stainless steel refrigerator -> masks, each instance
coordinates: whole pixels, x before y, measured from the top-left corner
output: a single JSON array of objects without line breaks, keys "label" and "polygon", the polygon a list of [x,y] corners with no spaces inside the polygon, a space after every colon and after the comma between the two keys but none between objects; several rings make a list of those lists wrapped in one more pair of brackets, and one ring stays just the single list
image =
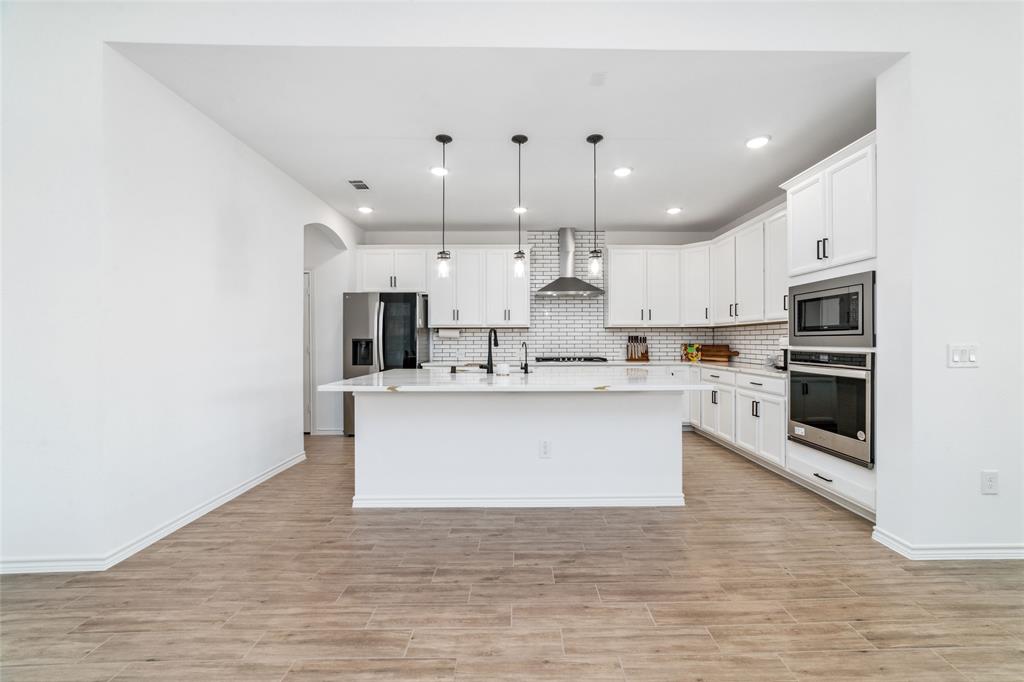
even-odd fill
[{"label": "stainless steel refrigerator", "polygon": [[[391,369],[414,369],[429,360],[429,342],[427,326],[427,295],[412,293],[345,293],[344,297],[343,318],[343,378],[348,379]],[[354,397],[352,393],[344,393],[344,435],[355,435]]]}]

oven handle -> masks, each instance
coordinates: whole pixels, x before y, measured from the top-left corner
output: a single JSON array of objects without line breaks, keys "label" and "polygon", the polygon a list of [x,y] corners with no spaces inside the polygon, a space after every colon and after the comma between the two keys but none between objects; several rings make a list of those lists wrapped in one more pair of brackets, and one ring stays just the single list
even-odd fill
[{"label": "oven handle", "polygon": [[864,379],[870,379],[871,374],[871,370],[850,369],[828,366],[809,365],[790,361],[789,365],[791,370],[813,374],[829,376],[837,376],[849,378]]}]

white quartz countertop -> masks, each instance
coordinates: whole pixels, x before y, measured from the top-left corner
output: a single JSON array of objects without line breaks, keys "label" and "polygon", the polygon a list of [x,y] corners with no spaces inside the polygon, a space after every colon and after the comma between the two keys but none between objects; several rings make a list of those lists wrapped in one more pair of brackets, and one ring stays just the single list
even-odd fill
[{"label": "white quartz countertop", "polygon": [[[771,377],[783,378],[787,376],[787,371],[759,365],[735,362],[651,361],[646,362],[617,360],[610,360],[606,362],[590,363],[566,362],[538,362],[530,360],[530,372],[547,369],[593,369],[631,367],[657,367],[674,368],[694,366]],[[432,361],[423,364],[424,368],[449,370],[452,365],[470,370],[483,371],[477,369],[481,363],[462,360],[457,362]],[[511,368],[514,373],[520,372],[517,361]]]},{"label": "white quartz countertop", "polygon": [[709,384],[691,383],[687,372],[667,371],[651,371],[645,367],[604,366],[598,367],[566,367],[556,372],[533,372],[526,374],[518,372],[505,376],[463,372],[453,374],[447,369],[396,369],[318,386],[318,391],[327,392],[581,392],[597,391],[618,392],[659,392],[678,393],[710,390],[715,387]]}]

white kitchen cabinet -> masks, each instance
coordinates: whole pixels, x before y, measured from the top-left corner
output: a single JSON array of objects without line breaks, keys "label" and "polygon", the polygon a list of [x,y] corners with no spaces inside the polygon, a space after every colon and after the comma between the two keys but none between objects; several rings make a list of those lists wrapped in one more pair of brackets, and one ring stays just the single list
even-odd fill
[{"label": "white kitchen cabinet", "polygon": [[646,311],[646,292],[645,251],[641,248],[608,248],[608,255],[606,303],[607,307],[607,326],[639,326],[643,324]]},{"label": "white kitchen cabinet", "polygon": [[875,173],[874,144],[852,154],[829,168],[825,173],[828,190],[829,233],[824,244],[824,257],[830,267],[872,258],[876,254],[875,237]]},{"label": "white kitchen cabinet", "polygon": [[529,326],[529,267],[523,278],[515,278],[512,252],[506,249],[492,249],[485,252],[485,290],[484,294],[485,324],[489,326],[520,327]]},{"label": "white kitchen cabinet", "polygon": [[874,133],[870,133],[780,186],[787,191],[788,266],[791,277],[872,258],[876,256],[876,198]]},{"label": "white kitchen cabinet", "polygon": [[699,427],[706,432],[713,434],[717,433],[718,423],[718,409],[716,403],[716,395],[714,390],[710,391],[704,391],[700,393],[700,399],[701,403]]},{"label": "white kitchen cabinet", "polygon": [[734,322],[760,321],[764,319],[764,224],[760,220],[738,230],[735,236],[735,304],[733,310]]},{"label": "white kitchen cabinet", "polygon": [[784,320],[788,319],[788,284],[786,211],[782,210],[771,215],[764,222],[764,317],[766,321]]},{"label": "white kitchen cabinet", "polygon": [[608,251],[607,308],[606,326],[671,326],[680,324],[680,300],[681,294],[678,249],[674,247],[653,248],[610,247]]},{"label": "white kitchen cabinet", "polygon": [[679,325],[680,318],[681,293],[678,250],[674,248],[665,249],[646,249],[646,298],[647,318],[644,324],[659,326]]},{"label": "white kitchen cabinet", "polygon": [[[703,391],[691,391],[687,395],[689,406],[689,419],[692,426],[698,429],[701,425],[701,404],[702,396],[709,392]],[[689,368],[689,375],[688,379],[691,384],[700,384],[700,369],[697,365]]]},{"label": "white kitchen cabinet", "polygon": [[730,442],[735,442],[735,388],[722,386],[715,389],[715,406],[717,410],[717,414],[716,418],[717,424],[715,435],[724,440]]},{"label": "white kitchen cabinet", "polygon": [[785,441],[785,399],[738,388],[735,393],[736,436],[735,441],[737,445],[751,453],[781,466],[784,464]]},{"label": "white kitchen cabinet", "polygon": [[735,322],[734,310],[736,299],[736,286],[735,236],[729,236],[713,243],[710,248],[711,296],[711,318],[713,323],[720,324],[726,324]]},{"label": "white kitchen cabinet", "polygon": [[438,277],[436,268],[432,268],[429,290],[429,327],[464,327],[483,326],[485,315],[484,307],[485,273],[484,251],[479,249],[451,249],[451,265],[449,277],[443,278]]},{"label": "white kitchen cabinet", "polygon": [[362,291],[391,291],[424,292],[428,290],[427,265],[427,253],[425,249],[406,248],[394,249],[362,248],[357,251],[357,266],[358,288]]},{"label": "white kitchen cabinet", "polygon": [[818,173],[787,190],[788,253],[789,275],[795,276],[825,268],[821,258],[821,244],[826,232],[825,184],[823,174]]},{"label": "white kitchen cabinet", "polygon": [[686,326],[701,326],[710,324],[710,279],[709,246],[684,247],[680,252],[681,264],[681,271],[680,275],[682,288],[681,319],[682,324]]}]

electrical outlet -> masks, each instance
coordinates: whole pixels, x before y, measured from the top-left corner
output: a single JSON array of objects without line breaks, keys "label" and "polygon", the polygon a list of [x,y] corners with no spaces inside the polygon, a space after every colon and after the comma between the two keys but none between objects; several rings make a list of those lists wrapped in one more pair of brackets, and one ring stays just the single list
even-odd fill
[{"label": "electrical outlet", "polygon": [[975,368],[979,366],[978,357],[978,349],[977,345],[969,344],[949,344],[947,347],[947,365],[951,368]]},{"label": "electrical outlet", "polygon": [[539,444],[539,458],[544,459],[550,459],[552,456],[552,450],[550,441],[542,440]]},{"label": "electrical outlet", "polygon": [[981,470],[981,494],[986,495],[998,495],[998,470]]}]

